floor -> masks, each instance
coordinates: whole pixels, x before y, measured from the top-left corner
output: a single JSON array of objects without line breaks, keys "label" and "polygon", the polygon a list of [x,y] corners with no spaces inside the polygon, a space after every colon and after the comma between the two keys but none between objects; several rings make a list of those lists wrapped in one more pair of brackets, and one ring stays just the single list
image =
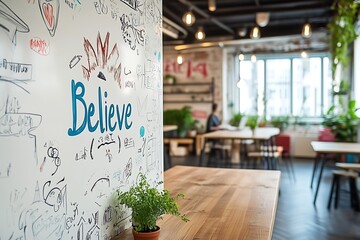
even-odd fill
[{"label": "floor", "polygon": [[[289,239],[294,240],[341,240],[360,239],[360,212],[356,212],[350,208],[350,203],[348,190],[348,184],[344,182],[340,196],[339,205],[337,209],[327,210],[327,204],[332,178],[331,173],[332,167],[328,165],[325,169],[318,196],[316,206],[313,205],[314,190],[310,189],[310,183],[313,166],[313,159],[293,159],[296,179],[296,181],[290,177],[287,171],[282,171],[280,194],[278,204],[272,240],[285,240]],[[186,157],[171,157],[172,165],[198,165],[198,158],[194,156]]]}]

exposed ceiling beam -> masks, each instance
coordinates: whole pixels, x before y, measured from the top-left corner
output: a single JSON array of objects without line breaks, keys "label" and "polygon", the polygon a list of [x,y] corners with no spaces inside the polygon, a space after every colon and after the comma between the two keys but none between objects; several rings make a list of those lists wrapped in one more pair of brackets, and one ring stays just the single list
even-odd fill
[{"label": "exposed ceiling beam", "polygon": [[219,27],[232,34],[234,34],[234,30],[230,28],[221,22],[219,21],[215,18],[211,16],[201,9],[192,3],[186,0],[179,0],[179,2],[183,3],[183,4],[188,6],[190,8],[195,11],[202,16],[207,19],[210,19],[210,21],[219,26]]},{"label": "exposed ceiling beam", "polygon": [[215,15],[227,13],[235,13],[239,14],[244,13],[268,12],[280,11],[288,11],[292,9],[306,9],[321,8],[328,7],[329,4],[325,1],[305,1],[301,2],[291,2],[272,4],[263,4],[259,6],[253,5],[244,6],[240,6],[234,7],[235,6],[227,7],[218,7],[216,11],[214,13]]}]

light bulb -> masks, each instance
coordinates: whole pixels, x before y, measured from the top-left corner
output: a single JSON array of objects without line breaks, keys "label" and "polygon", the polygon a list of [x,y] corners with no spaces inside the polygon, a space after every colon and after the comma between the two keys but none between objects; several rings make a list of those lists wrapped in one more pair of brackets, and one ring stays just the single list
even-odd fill
[{"label": "light bulb", "polygon": [[191,12],[193,11],[189,11],[185,12],[182,19],[184,23],[188,26],[192,26],[194,23],[196,18],[195,17],[193,13]]},{"label": "light bulb", "polygon": [[240,53],[239,56],[239,60],[242,61],[246,58],[245,57],[244,54]]},{"label": "light bulb", "polygon": [[200,26],[195,34],[196,39],[201,40],[203,40],[205,38],[205,34],[202,28]]},{"label": "light bulb", "polygon": [[255,54],[254,53],[251,57],[251,62],[255,63],[257,59]]},{"label": "light bulb", "polygon": [[302,51],[301,54],[302,59],[303,58],[307,58],[308,56],[307,52],[306,51]]},{"label": "light bulb", "polygon": [[183,63],[183,59],[182,55],[179,54],[177,57],[177,62],[179,65]]},{"label": "light bulb", "polygon": [[303,27],[302,32],[302,36],[306,38],[309,38],[312,34],[311,25],[308,23],[306,23]]},{"label": "light bulb", "polygon": [[209,11],[211,11],[212,12],[216,10],[216,0],[208,0],[208,7]]},{"label": "light bulb", "polygon": [[251,31],[250,36],[250,38],[255,39],[261,38],[260,37],[260,29],[256,26],[255,25]]}]

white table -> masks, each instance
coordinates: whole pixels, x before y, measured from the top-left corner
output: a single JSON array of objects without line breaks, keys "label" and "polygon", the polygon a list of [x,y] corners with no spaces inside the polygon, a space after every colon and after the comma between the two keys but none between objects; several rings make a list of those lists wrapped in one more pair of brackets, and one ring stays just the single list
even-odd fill
[{"label": "white table", "polygon": [[312,147],[319,157],[316,157],[315,159],[312,177],[311,184],[311,188],[312,186],[315,175],[316,170],[319,164],[320,166],[320,171],[316,189],[313,203],[315,204],[316,202],[322,176],[323,170],[325,164],[326,158],[324,155],[329,154],[360,154],[360,143],[356,143],[336,142],[328,142],[312,141],[311,144]]}]

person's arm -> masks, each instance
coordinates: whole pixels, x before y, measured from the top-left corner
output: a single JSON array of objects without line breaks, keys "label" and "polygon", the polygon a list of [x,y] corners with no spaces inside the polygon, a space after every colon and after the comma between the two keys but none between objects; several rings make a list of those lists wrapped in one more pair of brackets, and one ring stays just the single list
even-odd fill
[{"label": "person's arm", "polygon": [[213,115],[212,115],[210,119],[210,130],[213,131],[220,130],[224,129],[223,126],[222,126],[220,121],[217,116]]}]

